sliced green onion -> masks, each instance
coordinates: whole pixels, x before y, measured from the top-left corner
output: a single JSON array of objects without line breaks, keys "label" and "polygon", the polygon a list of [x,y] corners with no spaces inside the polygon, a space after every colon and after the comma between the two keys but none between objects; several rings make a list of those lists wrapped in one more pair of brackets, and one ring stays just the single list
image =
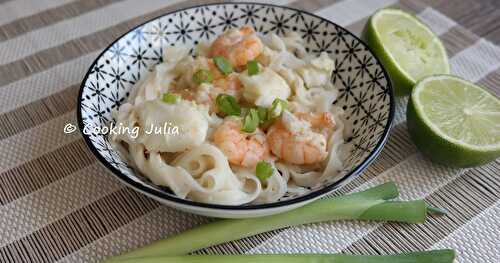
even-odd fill
[{"label": "sliced green onion", "polygon": [[251,60],[247,62],[247,71],[249,76],[255,75],[259,73],[259,66],[256,60]]},{"label": "sliced green onion", "polygon": [[273,102],[269,111],[269,114],[271,118],[276,118],[280,116],[287,107],[288,103],[287,101],[277,98],[273,101]]},{"label": "sliced green onion", "polygon": [[219,220],[190,229],[178,235],[154,242],[146,246],[112,259],[118,261],[128,258],[136,258],[156,256],[165,256],[184,255],[190,252],[211,246],[273,230],[305,224],[337,220],[368,220],[410,222],[423,222],[426,217],[426,206],[423,201],[413,202],[396,202],[384,201],[398,197],[398,192],[395,183],[389,182],[364,191],[343,196],[319,200],[305,206],[287,212],[269,216],[255,218]]},{"label": "sliced green onion", "polygon": [[258,105],[257,110],[259,118],[259,123],[261,124],[265,123],[268,119],[268,112],[267,108],[259,106]]},{"label": "sliced green onion", "polygon": [[268,118],[268,112],[267,108],[260,106],[258,106],[257,109],[257,111],[259,115],[260,120],[263,121],[267,120]]},{"label": "sliced green onion", "polygon": [[170,93],[166,92],[168,93],[164,93],[162,97],[162,101],[169,104],[173,104],[177,103],[181,99],[180,95],[172,93]]},{"label": "sliced green onion", "polygon": [[243,107],[241,108],[241,112],[240,116],[244,117],[245,116],[249,113],[250,109],[251,108]]},{"label": "sliced green onion", "polygon": [[256,175],[258,179],[262,182],[268,181],[266,180],[270,177],[271,177],[274,171],[272,165],[264,161],[261,161],[257,163],[256,168]]},{"label": "sliced green onion", "polygon": [[219,94],[216,99],[216,104],[219,110],[227,115],[240,116],[241,112],[241,108],[234,97],[230,95],[224,94]]},{"label": "sliced green onion", "polygon": [[257,109],[259,116],[259,120],[260,120],[259,124],[260,128],[265,129],[266,129],[271,126],[274,122],[274,119],[270,117],[269,111],[268,108],[260,107],[260,105]]},{"label": "sliced green onion", "polygon": [[212,72],[208,71],[209,70],[200,69],[193,74],[192,80],[197,84],[206,83],[210,83],[212,82],[214,77],[213,76]]},{"label": "sliced green onion", "polygon": [[227,75],[233,72],[233,68],[229,60],[221,56],[215,56],[213,59],[213,61],[220,71],[225,75]]},{"label": "sliced green onion", "polygon": [[137,258],[121,261],[127,263],[133,262],[138,263],[195,263],[206,262],[229,263],[253,263],[257,262],[270,263],[316,263],[320,262],[343,263],[425,263],[453,263],[455,256],[455,251],[450,249],[445,249],[441,250],[436,250],[401,254],[389,255],[358,255],[336,254],[266,254],[244,255],[200,255],[156,257]]},{"label": "sliced green onion", "polygon": [[259,118],[258,111],[255,109],[249,109],[248,113],[247,113],[243,119],[242,131],[249,133],[254,133],[257,128],[259,124]]}]

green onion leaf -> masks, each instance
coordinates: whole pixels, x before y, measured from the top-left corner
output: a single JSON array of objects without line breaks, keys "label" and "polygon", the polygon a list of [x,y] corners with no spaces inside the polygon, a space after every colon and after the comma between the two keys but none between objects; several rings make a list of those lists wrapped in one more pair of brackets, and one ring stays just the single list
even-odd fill
[{"label": "green onion leaf", "polygon": [[[426,214],[425,203],[403,202],[391,202],[378,212],[378,208],[387,200],[396,198],[400,195],[394,182],[389,182],[361,192],[319,200],[305,206],[286,212],[269,216],[252,218],[217,220],[190,229],[180,234],[156,241],[146,246],[113,258],[105,262],[123,262],[127,259],[131,262],[139,262],[139,258],[167,256],[184,255],[197,250],[226,242],[243,238],[269,231],[305,224],[337,220],[355,220],[359,219],[385,221],[390,220],[402,222],[422,222]],[[367,210],[371,210],[366,215]]]},{"label": "green onion leaf", "polygon": [[401,262],[412,263],[422,262],[431,263],[453,263],[455,256],[455,251],[450,249],[444,249],[442,250],[435,250],[400,254],[384,255],[360,255],[338,254],[255,254],[251,255],[247,254],[241,255],[196,255],[174,256],[153,256],[149,257],[125,259],[117,262],[124,263],[192,263],[206,262],[229,263],[253,263],[257,262],[264,263],[316,263],[320,262],[341,263],[403,263]]},{"label": "green onion leaf", "polygon": [[249,133],[254,133],[259,124],[259,115],[257,110],[252,108],[248,112],[245,116],[243,120],[242,132],[243,131]]},{"label": "green onion leaf", "polygon": [[259,66],[256,60],[251,60],[247,62],[247,71],[249,76],[255,75],[259,73]]},{"label": "green onion leaf", "polygon": [[213,76],[212,72],[208,71],[209,70],[200,69],[193,74],[192,80],[197,84],[206,83],[210,83],[212,82],[214,77]]},{"label": "green onion leaf", "polygon": [[215,56],[213,59],[213,61],[218,68],[224,75],[228,75],[233,72],[233,68],[230,62],[225,58],[221,56]]},{"label": "green onion leaf", "polygon": [[272,176],[273,172],[273,167],[268,163],[264,161],[261,161],[257,163],[256,168],[256,175],[258,179],[262,182],[265,182],[268,178]]},{"label": "green onion leaf", "polygon": [[219,110],[224,113],[228,115],[240,116],[241,112],[241,108],[234,97],[230,95],[224,94],[219,94],[216,99],[216,104]]},{"label": "green onion leaf", "polygon": [[169,104],[173,104],[177,103],[181,99],[180,95],[172,93],[170,93],[166,92],[168,93],[164,93],[162,97],[162,101]]},{"label": "green onion leaf", "polygon": [[287,107],[288,104],[287,101],[277,98],[273,101],[273,102],[271,107],[269,111],[269,114],[271,118],[276,118],[280,116]]}]

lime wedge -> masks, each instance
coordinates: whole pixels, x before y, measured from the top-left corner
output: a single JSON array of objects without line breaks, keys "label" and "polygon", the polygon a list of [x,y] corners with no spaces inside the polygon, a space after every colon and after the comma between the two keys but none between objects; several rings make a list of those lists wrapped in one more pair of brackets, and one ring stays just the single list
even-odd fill
[{"label": "lime wedge", "polygon": [[418,148],[432,160],[449,166],[460,167],[470,167],[484,164],[500,157],[500,100],[489,92],[469,82],[454,76],[446,75],[438,75],[425,78],[418,82],[412,91],[407,110],[407,124],[410,135]]},{"label": "lime wedge", "polygon": [[394,9],[382,9],[373,14],[364,28],[363,37],[381,61],[383,65],[388,72],[397,95],[408,95],[416,82],[424,77],[436,74],[448,74],[450,71],[447,55],[444,46],[436,35],[425,25],[421,22],[416,17],[402,11]]}]

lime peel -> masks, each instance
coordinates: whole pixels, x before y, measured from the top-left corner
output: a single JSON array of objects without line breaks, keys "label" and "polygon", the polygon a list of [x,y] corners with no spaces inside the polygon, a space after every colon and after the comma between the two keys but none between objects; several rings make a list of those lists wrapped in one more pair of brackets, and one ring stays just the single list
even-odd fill
[{"label": "lime peel", "polygon": [[[481,165],[500,157],[500,133],[498,133],[500,120],[500,106],[500,100],[487,91],[467,81],[451,75],[438,75],[425,78],[418,82],[412,92],[411,97],[408,102],[407,115],[408,130],[417,147],[432,160],[449,166],[462,167],[469,167]],[[478,118],[476,114],[489,113]],[[477,108],[483,108],[477,112]]]}]

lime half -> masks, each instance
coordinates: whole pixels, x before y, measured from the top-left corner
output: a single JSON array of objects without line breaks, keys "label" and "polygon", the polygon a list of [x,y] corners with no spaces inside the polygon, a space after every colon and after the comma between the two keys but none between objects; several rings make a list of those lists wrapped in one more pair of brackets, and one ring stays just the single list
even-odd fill
[{"label": "lime half", "polygon": [[383,9],[378,11],[371,17],[366,25],[363,33],[363,37],[381,61],[389,74],[397,95],[408,95],[417,81],[427,76],[438,74],[449,74],[450,70],[447,55],[444,46],[436,35],[425,25],[421,22],[416,17],[402,11],[394,9]]},{"label": "lime half", "polygon": [[500,157],[500,100],[489,92],[469,82],[454,76],[446,75],[438,75],[425,78],[418,82],[412,91],[407,110],[407,124],[411,137],[419,149],[432,160],[449,166],[462,167],[469,167],[484,164]]}]

